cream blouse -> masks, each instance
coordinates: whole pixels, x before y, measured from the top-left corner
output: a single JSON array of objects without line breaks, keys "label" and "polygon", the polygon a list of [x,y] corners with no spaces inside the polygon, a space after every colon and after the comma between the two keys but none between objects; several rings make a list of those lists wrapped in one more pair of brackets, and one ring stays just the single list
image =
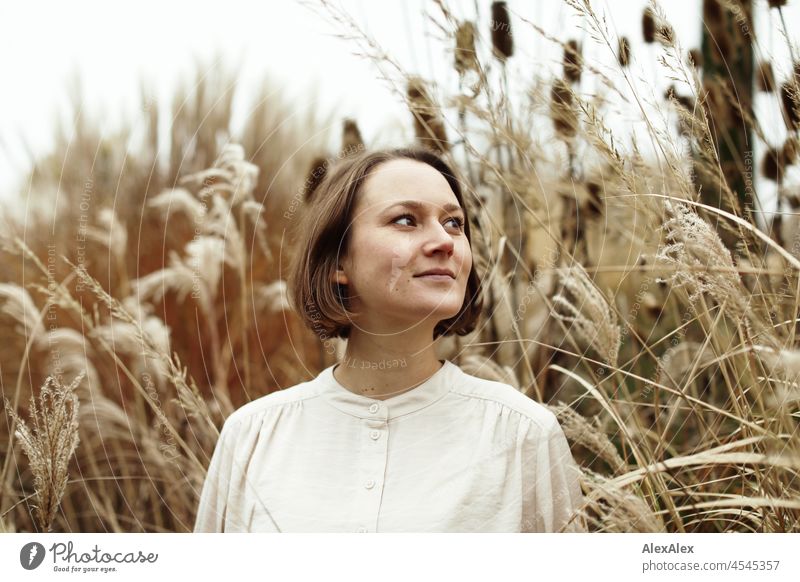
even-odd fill
[{"label": "cream blouse", "polygon": [[239,408],[225,421],[203,485],[194,532],[530,532],[585,531],[585,523],[570,513],[582,503],[580,475],[563,432],[552,412],[507,384],[481,379],[466,373],[447,359],[441,368],[420,386],[382,401],[354,393],[339,384],[332,373],[337,363],[325,369],[315,379],[261,397]]}]

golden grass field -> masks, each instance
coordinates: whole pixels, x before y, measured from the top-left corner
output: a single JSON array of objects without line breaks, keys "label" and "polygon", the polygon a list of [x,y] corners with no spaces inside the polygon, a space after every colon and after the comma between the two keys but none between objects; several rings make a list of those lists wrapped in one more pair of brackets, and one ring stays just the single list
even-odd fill
[{"label": "golden grass field", "polygon": [[[694,52],[694,67],[656,6],[643,16],[643,32],[673,75],[678,90],[654,104],[664,115],[646,120],[656,159],[619,146],[623,141],[605,124],[603,104],[580,91],[582,75],[592,74],[636,110],[646,98],[629,94],[631,61],[639,58],[626,40],[613,38],[587,2],[568,1],[594,39],[616,55],[618,66],[611,72],[583,59],[576,41],[553,39],[534,23],[513,21],[499,4],[492,7],[492,30],[458,20],[442,2],[433,2],[446,34],[460,86],[450,92],[398,67],[348,16],[323,3],[321,12],[395,76],[391,79],[408,109],[408,126],[416,142],[441,152],[463,175],[473,228],[473,254],[485,286],[485,313],[473,334],[439,339],[439,353],[472,374],[509,383],[556,412],[584,473],[585,515],[593,532],[800,532],[800,353],[797,334],[800,297],[800,234],[792,212],[800,203],[800,188],[784,182],[784,168],[798,161],[800,61],[793,64],[794,76],[776,81],[761,62],[756,90],[780,92],[788,138],[749,164],[777,183],[786,215],[765,232],[745,210],[719,147],[721,115],[733,116],[761,139],[765,133],[752,112],[707,78]],[[307,204],[321,175],[335,160],[366,147],[355,119],[344,122],[340,152],[325,149],[332,122],[308,117],[288,124],[292,106],[273,93],[254,96],[244,132],[230,132],[233,77],[197,73],[197,84],[175,92],[173,109],[162,112],[142,94],[147,127],[137,146],[129,146],[130,132],[109,136],[89,117],[76,114],[74,135],[59,135],[55,149],[35,164],[20,213],[4,212],[0,256],[0,380],[5,407],[0,430],[0,532],[191,532],[206,468],[225,417],[247,401],[313,377],[341,356],[342,343],[333,354],[301,323],[288,302],[283,275],[293,256],[292,226]],[[525,103],[509,106],[506,61],[514,56],[514,34],[541,35],[564,48],[563,76],[547,82],[532,81]],[[534,117],[548,119],[554,138],[545,142],[532,129]],[[162,115],[172,118],[167,144],[156,129]],[[719,203],[710,205],[707,190],[716,191]],[[475,49],[478,37],[492,51]]]}]

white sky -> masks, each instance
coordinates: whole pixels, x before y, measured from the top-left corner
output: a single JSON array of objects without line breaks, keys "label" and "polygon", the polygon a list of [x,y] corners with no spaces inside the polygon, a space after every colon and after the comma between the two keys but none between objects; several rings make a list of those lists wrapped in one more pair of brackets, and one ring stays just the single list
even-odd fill
[{"label": "white sky", "polygon": [[[210,59],[220,51],[227,62],[241,64],[239,98],[248,98],[267,74],[274,78],[274,86],[296,104],[336,113],[336,123],[343,117],[356,117],[366,141],[397,142],[410,138],[410,115],[378,77],[373,63],[353,54],[355,44],[332,36],[333,25],[300,3],[289,0],[211,2],[207,0],[114,2],[93,0],[33,1],[0,3],[0,20],[4,25],[0,43],[0,74],[5,88],[0,93],[0,201],[26,189],[22,181],[29,164],[24,143],[38,156],[51,147],[56,118],[67,109],[69,80],[77,73],[82,80],[85,110],[101,119],[109,132],[127,116],[136,116],[142,78],[155,87],[161,103],[167,104],[179,78],[192,74],[193,58]],[[434,80],[451,92],[458,83],[451,64],[452,56],[436,38],[439,32],[422,16],[423,9],[438,16],[438,11],[431,0],[332,0],[344,7],[405,69]],[[658,49],[641,44],[641,15],[647,0],[606,0],[592,2],[596,10],[607,15],[610,30],[633,40],[642,91],[647,95],[648,84],[656,86],[658,96],[670,82],[656,79]],[[560,40],[583,39],[585,57],[598,64],[612,62],[613,56],[595,46],[579,28],[579,20],[562,0],[508,0],[510,10],[534,21]],[[528,79],[560,70],[560,52],[519,20],[513,20],[515,48],[509,77]],[[701,28],[700,0],[676,0],[662,4],[684,48],[699,47]],[[765,0],[756,0],[756,29],[764,52],[770,54],[776,67],[788,67],[788,51]],[[770,97],[758,96],[755,108],[771,139],[780,144],[786,135],[776,102]],[[449,0],[448,5],[458,17],[475,19],[475,5],[480,5],[482,33],[488,33],[489,0]],[[629,133],[631,125],[624,115],[611,118],[614,133]],[[787,22],[800,22],[798,2],[789,2]],[[593,90],[593,81],[589,77],[580,90]],[[763,194],[770,195],[770,186],[757,183]],[[779,69],[775,71],[780,80],[788,73]]]}]

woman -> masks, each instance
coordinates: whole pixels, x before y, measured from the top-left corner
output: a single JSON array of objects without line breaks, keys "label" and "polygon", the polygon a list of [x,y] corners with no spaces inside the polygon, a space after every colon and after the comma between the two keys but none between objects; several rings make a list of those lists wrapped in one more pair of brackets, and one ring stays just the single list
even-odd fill
[{"label": "woman", "polygon": [[310,381],[264,396],[238,409],[224,423],[201,496],[195,531],[324,532],[542,532],[586,530],[584,521],[572,514],[581,504],[580,474],[555,415],[511,386],[470,376],[450,361],[437,359],[434,339],[454,333],[464,335],[474,330],[481,310],[480,283],[473,265],[469,224],[459,182],[449,167],[437,156],[424,150],[407,149],[362,153],[341,162],[320,184],[299,228],[299,254],[288,279],[292,303],[305,322],[329,347],[332,337],[348,338],[345,357]]}]

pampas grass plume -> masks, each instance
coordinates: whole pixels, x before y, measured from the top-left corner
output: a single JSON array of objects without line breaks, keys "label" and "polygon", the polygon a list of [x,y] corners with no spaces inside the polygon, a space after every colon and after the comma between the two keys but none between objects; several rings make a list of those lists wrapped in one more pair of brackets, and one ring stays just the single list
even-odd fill
[{"label": "pampas grass plume", "polygon": [[64,386],[55,378],[48,376],[41,388],[38,407],[36,400],[31,396],[29,412],[31,419],[32,427],[19,417],[6,400],[6,408],[17,423],[16,435],[29,459],[31,470],[34,476],[35,497],[36,501],[35,512],[37,523],[43,532],[51,531],[57,509],[66,489],[68,477],[68,465],[79,443],[79,426],[78,419],[79,401],[74,391],[85,375],[81,372],[69,386]]}]

